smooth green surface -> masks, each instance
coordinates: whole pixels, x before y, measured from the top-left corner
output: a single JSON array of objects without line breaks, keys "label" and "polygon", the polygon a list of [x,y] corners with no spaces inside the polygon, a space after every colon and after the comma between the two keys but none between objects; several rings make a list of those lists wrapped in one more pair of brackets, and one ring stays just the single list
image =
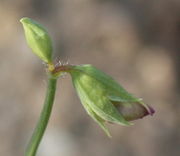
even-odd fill
[{"label": "smooth green surface", "polygon": [[26,17],[25,17],[20,20],[21,24],[22,23],[24,30],[26,39],[29,46],[36,55],[45,62],[48,63],[52,63],[52,45],[51,40],[47,32],[44,27],[31,19]]},{"label": "smooth green surface", "polygon": [[137,101],[137,102],[141,100],[139,98],[135,98],[132,94],[128,93],[123,87],[110,76],[93,66],[89,64],[84,65],[74,66],[74,70],[81,72],[82,72],[92,78],[99,82],[103,87],[106,87],[103,89],[106,89],[106,93],[109,97],[113,97],[119,100],[124,102],[128,102],[133,101],[131,102]]},{"label": "smooth green surface", "polygon": [[30,141],[27,148],[25,156],[35,156],[39,145],[42,138],[45,130],[47,126],[51,112],[54,100],[56,88],[57,79],[56,79],[53,77],[49,76],[47,90],[45,99],[43,108],[41,113],[40,118],[35,129]]},{"label": "smooth green surface", "polygon": [[[137,119],[139,114],[142,118],[142,111],[147,112],[148,107],[142,102],[142,99],[136,98],[131,94],[130,94],[120,85],[112,78],[108,75],[101,71],[91,65],[82,65],[78,66],[74,66],[70,72],[74,86],[82,103],[84,107],[88,113],[100,126],[105,132],[109,137],[110,135],[105,125],[106,120],[107,121],[123,125],[131,125],[131,123],[129,123],[127,119],[132,119],[133,121],[133,117]],[[119,105],[123,109],[119,111],[117,105]],[[122,110],[123,110],[127,111],[126,112],[122,112]]]}]

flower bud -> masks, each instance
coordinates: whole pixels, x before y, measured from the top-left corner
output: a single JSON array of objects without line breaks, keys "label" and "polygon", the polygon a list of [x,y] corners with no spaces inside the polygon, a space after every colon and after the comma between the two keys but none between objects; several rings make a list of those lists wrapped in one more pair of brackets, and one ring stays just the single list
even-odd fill
[{"label": "flower bud", "polygon": [[138,119],[150,114],[151,116],[154,112],[153,109],[142,102],[142,99],[136,98],[130,94],[121,86],[114,80],[109,76],[91,65],[82,65],[80,66],[73,66],[70,72],[74,86],[83,105],[87,112],[100,126],[104,130],[109,137],[110,135],[106,127],[105,122],[115,123],[123,125],[132,125],[127,121]]},{"label": "flower bud", "polygon": [[24,32],[25,30],[25,35],[27,42],[29,46],[36,55],[45,62],[51,64],[52,62],[52,45],[51,40],[47,32],[42,26],[31,19],[26,17],[24,18],[23,18],[19,21],[23,24]]}]

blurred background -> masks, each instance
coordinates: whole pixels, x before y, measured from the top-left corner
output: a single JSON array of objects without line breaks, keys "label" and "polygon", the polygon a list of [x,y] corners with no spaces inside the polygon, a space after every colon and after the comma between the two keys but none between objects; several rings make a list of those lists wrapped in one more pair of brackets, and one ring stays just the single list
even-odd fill
[{"label": "blurred background", "polygon": [[0,156],[23,156],[25,148],[28,142],[39,116],[43,103],[46,87],[46,72],[42,63],[31,51],[27,46],[22,27],[18,19],[26,16],[32,18],[45,26],[52,37],[55,55],[54,56],[55,60],[60,59],[63,63],[68,61],[72,64],[92,64],[98,68],[111,75],[115,79],[131,93],[144,99],[145,103],[151,105],[156,111],[153,117],[149,116],[142,120],[134,121],[135,125],[130,127],[125,127],[117,125],[108,125],[113,138],[109,139],[94,121],[87,115],[78,98],[72,85],[70,76],[68,75],[58,81],[58,85],[55,102],[51,118],[46,132],[37,154],[39,156],[154,156],[180,156],[180,98],[179,94],[180,88],[180,0],[153,0],[149,1],[143,0],[25,0],[0,0],[0,68],[1,72],[0,77]]}]

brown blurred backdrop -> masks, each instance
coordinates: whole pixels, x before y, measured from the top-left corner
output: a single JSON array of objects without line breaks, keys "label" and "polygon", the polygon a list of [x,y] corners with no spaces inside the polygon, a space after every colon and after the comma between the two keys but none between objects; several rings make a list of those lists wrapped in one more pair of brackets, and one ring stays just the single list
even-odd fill
[{"label": "brown blurred backdrop", "polygon": [[126,127],[115,125],[109,125],[110,130],[113,138],[109,139],[92,119],[88,117],[77,96],[72,86],[70,77],[62,78],[58,81],[58,86],[55,103],[49,125],[37,155],[40,156],[154,156],[180,156],[180,98],[179,94],[180,88],[180,0],[153,0],[149,1],[143,0],[0,0],[0,109],[0,156],[23,156],[23,152],[38,118],[43,102],[46,86],[46,78],[44,66],[41,62],[31,51],[27,46],[19,19],[25,16],[32,18],[45,26],[48,30],[53,40],[55,54],[54,58],[59,59],[64,62],[68,61],[73,64],[92,64],[112,76],[117,80],[130,92],[139,97],[143,97],[145,102],[155,108],[156,112],[153,117],[147,117],[142,120],[136,121],[134,126]]}]

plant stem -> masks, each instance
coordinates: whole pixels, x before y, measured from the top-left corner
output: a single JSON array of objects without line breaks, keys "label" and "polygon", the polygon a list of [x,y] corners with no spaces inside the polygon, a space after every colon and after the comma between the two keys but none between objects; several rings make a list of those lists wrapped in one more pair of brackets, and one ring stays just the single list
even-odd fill
[{"label": "plant stem", "polygon": [[43,108],[41,112],[41,114],[39,120],[31,138],[31,139],[27,147],[26,151],[25,156],[35,156],[39,145],[44,133],[48,123],[52,108],[54,100],[55,93],[56,89],[56,85],[57,79],[50,75],[48,78],[48,84],[47,88],[46,95]]}]

